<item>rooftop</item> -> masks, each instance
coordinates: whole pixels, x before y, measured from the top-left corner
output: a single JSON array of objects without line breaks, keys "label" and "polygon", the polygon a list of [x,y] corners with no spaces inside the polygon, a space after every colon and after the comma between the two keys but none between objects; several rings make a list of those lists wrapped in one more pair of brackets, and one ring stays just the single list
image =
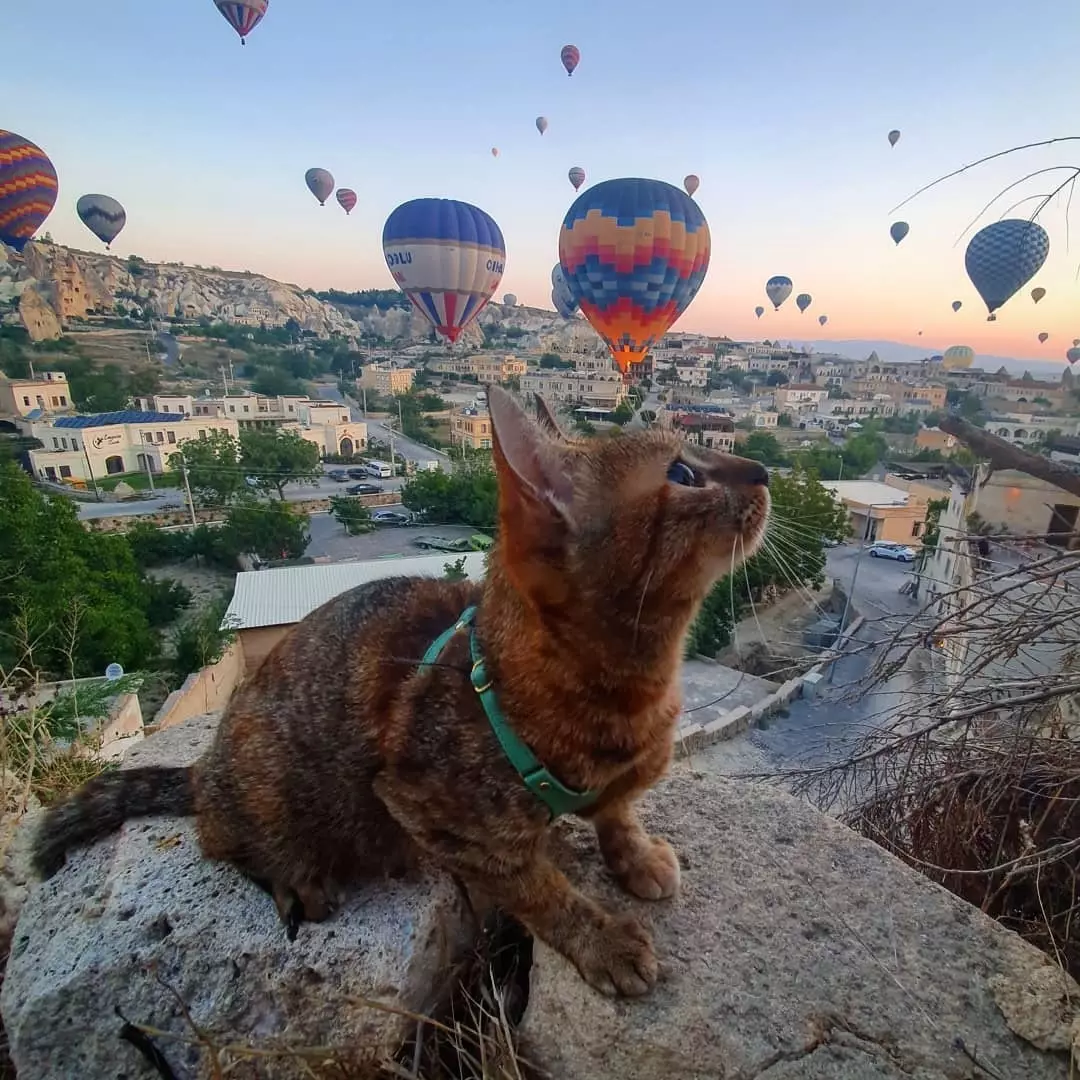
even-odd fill
[{"label": "rooftop", "polygon": [[850,481],[822,481],[823,486],[843,501],[868,506],[907,506],[909,496],[907,492],[882,482],[858,480]]},{"label": "rooftop", "polygon": [[187,415],[133,410],[123,410],[99,414],[58,417],[53,422],[53,427],[83,429],[122,424],[173,423],[190,419]]},{"label": "rooftop", "polygon": [[[455,562],[457,557],[445,552],[437,555],[311,565],[243,572],[236,575],[234,594],[225,616],[225,622],[238,630],[253,629],[293,624],[336,596],[357,586],[381,579],[404,576],[442,577],[448,562]],[[484,576],[484,553],[464,554],[464,569],[471,580],[480,581]]]}]

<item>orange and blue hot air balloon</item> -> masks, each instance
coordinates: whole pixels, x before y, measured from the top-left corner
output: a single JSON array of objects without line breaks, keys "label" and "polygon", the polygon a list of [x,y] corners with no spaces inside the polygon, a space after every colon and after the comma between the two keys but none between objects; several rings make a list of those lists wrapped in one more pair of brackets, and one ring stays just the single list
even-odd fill
[{"label": "orange and blue hot air balloon", "polygon": [[565,216],[559,239],[560,264],[570,293],[592,326],[606,342],[622,372],[643,359],[653,343],[670,328],[690,304],[703,283],[708,268],[711,241],[707,222],[699,206],[685,192],[665,182],[647,179],[625,178],[601,182],[579,196]]},{"label": "orange and blue hot air balloon", "polygon": [[214,0],[216,6],[220,12],[239,35],[241,39],[241,44],[246,44],[246,37],[255,28],[265,15],[269,4],[269,0]]},{"label": "orange and blue hot air balloon", "polygon": [[47,155],[35,144],[14,133],[0,129],[0,241],[20,252],[49,215],[56,201],[58,190],[57,174]]}]

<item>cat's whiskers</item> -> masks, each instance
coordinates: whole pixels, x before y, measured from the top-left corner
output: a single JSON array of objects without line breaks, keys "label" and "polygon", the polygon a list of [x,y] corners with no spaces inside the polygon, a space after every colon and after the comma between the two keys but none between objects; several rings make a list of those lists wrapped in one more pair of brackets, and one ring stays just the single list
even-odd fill
[{"label": "cat's whiskers", "polygon": [[638,641],[638,633],[641,616],[648,589],[653,575],[653,570],[651,567],[644,582],[635,617],[632,648],[636,649]]}]

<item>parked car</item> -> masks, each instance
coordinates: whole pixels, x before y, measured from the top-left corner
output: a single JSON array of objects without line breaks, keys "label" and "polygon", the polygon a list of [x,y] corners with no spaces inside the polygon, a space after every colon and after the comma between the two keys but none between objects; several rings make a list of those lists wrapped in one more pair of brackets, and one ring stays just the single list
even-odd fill
[{"label": "parked car", "polygon": [[365,480],[369,478],[369,474],[366,468],[362,467],[355,467],[347,469],[347,476],[352,479],[357,480]]},{"label": "parked car", "polygon": [[379,494],[382,490],[380,485],[365,482],[351,485],[345,489],[346,493],[350,495],[366,495]]},{"label": "parked car", "polygon": [[407,514],[395,511],[379,510],[372,513],[372,519],[376,524],[389,525],[405,525],[410,523],[411,517]]},{"label": "parked car", "polygon": [[428,535],[422,535],[414,538],[411,543],[419,547],[431,550],[458,553],[469,552],[473,550],[472,542],[467,538],[451,538]]},{"label": "parked car", "polygon": [[868,551],[871,558],[884,558],[907,563],[913,562],[917,553],[911,548],[895,542],[883,541],[875,541]]},{"label": "parked car", "polygon": [[349,479],[349,475],[345,470],[339,469],[335,469],[327,472],[327,477],[334,482],[341,483],[345,482]]}]

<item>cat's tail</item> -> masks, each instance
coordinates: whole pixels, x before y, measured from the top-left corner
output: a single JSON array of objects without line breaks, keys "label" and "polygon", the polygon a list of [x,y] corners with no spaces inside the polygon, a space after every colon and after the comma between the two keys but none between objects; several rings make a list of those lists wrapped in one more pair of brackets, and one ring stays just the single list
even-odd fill
[{"label": "cat's tail", "polygon": [[158,814],[189,816],[195,813],[194,789],[191,769],[175,767],[145,767],[104,773],[91,780],[66,799],[48,811],[34,841],[32,860],[35,871],[43,880],[53,876],[64,864],[68,851],[101,839],[118,829],[127,819]]}]

